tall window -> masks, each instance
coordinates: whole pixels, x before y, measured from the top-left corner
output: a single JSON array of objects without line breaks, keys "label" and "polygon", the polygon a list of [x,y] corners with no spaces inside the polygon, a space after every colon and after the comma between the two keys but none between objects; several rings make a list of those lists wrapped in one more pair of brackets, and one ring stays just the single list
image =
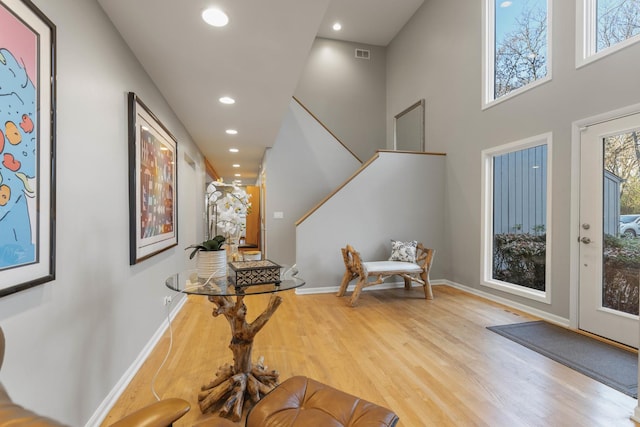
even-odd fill
[{"label": "tall window", "polygon": [[579,52],[578,63],[580,65],[602,57],[623,48],[640,40],[640,0],[577,0],[577,8],[578,16],[582,18],[578,20],[578,34],[576,38],[578,44],[577,51]]},{"label": "tall window", "polygon": [[543,301],[548,301],[549,291],[547,278],[549,254],[549,227],[548,218],[550,210],[548,199],[550,181],[549,148],[552,139],[548,133],[540,136],[484,151],[483,156],[484,195],[483,206],[483,284],[512,293]]},{"label": "tall window", "polygon": [[550,17],[549,0],[485,0],[484,17],[484,66],[485,106],[508,95],[518,93],[550,78]]}]

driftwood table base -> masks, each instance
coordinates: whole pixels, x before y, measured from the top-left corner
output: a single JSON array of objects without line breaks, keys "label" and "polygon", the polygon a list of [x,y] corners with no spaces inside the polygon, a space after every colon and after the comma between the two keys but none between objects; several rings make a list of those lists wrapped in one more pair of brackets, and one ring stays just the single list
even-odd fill
[{"label": "driftwood table base", "polygon": [[224,315],[231,327],[232,337],[229,347],[233,353],[234,363],[224,365],[218,368],[215,379],[208,384],[203,386],[198,396],[199,405],[203,413],[211,411],[220,406],[220,414],[237,422],[241,419],[244,403],[248,398],[255,403],[278,384],[279,372],[267,369],[261,356],[256,364],[252,364],[252,349],[254,337],[264,326],[282,302],[280,297],[272,294],[267,307],[253,322],[247,323],[246,318],[247,308],[243,301],[244,295],[237,295],[235,302],[230,296],[209,296],[209,300],[216,306],[212,313],[214,317]]}]

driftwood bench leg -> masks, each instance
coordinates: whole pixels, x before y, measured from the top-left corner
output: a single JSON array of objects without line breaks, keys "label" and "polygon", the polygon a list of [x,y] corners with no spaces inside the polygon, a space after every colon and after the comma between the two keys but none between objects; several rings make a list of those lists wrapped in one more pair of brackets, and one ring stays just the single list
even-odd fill
[{"label": "driftwood bench leg", "polygon": [[357,276],[353,274],[347,269],[344,274],[341,283],[340,288],[337,294],[335,294],[339,297],[340,297],[344,296],[347,289],[348,285],[352,279],[353,280]]},{"label": "driftwood bench leg", "polygon": [[432,288],[429,279],[429,272],[431,268],[435,251],[435,250],[422,247],[420,249],[421,254],[420,257],[422,262],[423,270],[420,274],[422,281],[426,299],[430,300],[434,299]]},{"label": "driftwood bench leg", "polygon": [[[365,284],[363,280],[358,280],[358,281],[352,294],[350,301],[350,306],[355,306],[362,290]],[[366,282],[366,277],[365,280]]]},{"label": "driftwood bench leg", "polygon": [[434,299],[432,288],[427,274],[423,271],[420,275],[424,283],[423,286],[425,294],[425,299],[430,300]]},{"label": "driftwood bench leg", "polygon": [[349,283],[358,276],[358,274],[354,266],[354,256],[355,250],[349,244],[345,248],[341,248],[341,250],[345,267],[345,272],[342,279],[338,293],[336,295],[339,297],[343,297],[347,289]]}]

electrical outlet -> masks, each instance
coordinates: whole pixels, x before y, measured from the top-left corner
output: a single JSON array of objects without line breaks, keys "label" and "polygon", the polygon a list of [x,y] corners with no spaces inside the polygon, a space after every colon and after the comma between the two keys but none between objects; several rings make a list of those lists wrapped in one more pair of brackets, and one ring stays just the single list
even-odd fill
[{"label": "electrical outlet", "polygon": [[166,306],[172,303],[172,297],[170,296],[165,296],[163,300],[163,305]]}]

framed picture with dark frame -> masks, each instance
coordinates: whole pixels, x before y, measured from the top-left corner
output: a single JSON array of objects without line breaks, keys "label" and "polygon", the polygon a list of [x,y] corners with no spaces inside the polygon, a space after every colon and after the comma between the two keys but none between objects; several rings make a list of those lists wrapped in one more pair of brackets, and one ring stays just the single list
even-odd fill
[{"label": "framed picture with dark frame", "polygon": [[55,279],[55,79],[56,27],[30,0],[0,0],[0,298]]},{"label": "framed picture with dark frame", "polygon": [[144,103],[131,91],[128,95],[129,121],[129,197],[130,219],[130,265],[136,264],[148,258],[177,245],[177,141],[173,136]]}]

